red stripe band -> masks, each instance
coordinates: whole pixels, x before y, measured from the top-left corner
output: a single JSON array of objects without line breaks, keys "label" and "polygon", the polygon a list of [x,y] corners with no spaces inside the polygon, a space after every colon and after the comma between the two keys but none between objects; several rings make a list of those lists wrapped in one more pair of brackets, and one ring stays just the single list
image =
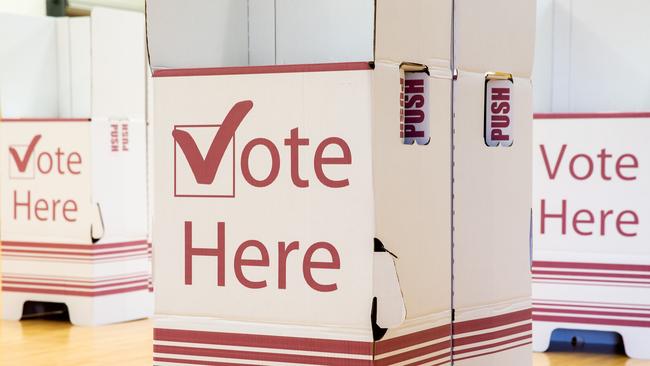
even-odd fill
[{"label": "red stripe band", "polygon": [[453,329],[453,334],[456,335],[494,328],[503,326],[524,321],[528,321],[531,320],[532,308],[505,314],[491,317],[459,322],[454,324]]},{"label": "red stripe band", "polygon": [[213,349],[188,347],[170,346],[154,345],[154,353],[177,355],[223,358],[277,362],[288,363],[295,363],[315,365],[348,366],[372,366],[372,360],[341,358],[280,353],[258,352],[233,350]]},{"label": "red stripe band", "polygon": [[276,349],[309,351],[338,353],[360,355],[372,355],[372,342],[367,342],[340,340],[276,336],[253,334],[244,334],[188,330],[154,328],[154,340],[158,341],[179,342],[183,342],[230,346],[239,346]]},{"label": "red stripe band", "polygon": [[451,324],[433,328],[413,333],[402,336],[384,340],[377,342],[375,348],[375,354],[379,355],[413,346],[419,344],[451,336]]},{"label": "red stripe band", "polygon": [[100,244],[76,244],[54,243],[28,242],[6,241],[2,241],[0,244],[3,247],[15,247],[38,248],[72,249],[93,251],[107,249],[128,247],[131,246],[144,245],[148,244],[146,240],[138,240],[134,241],[112,243]]},{"label": "red stripe band", "polygon": [[533,267],[552,268],[577,269],[607,270],[616,271],[627,271],[650,272],[650,265],[624,264],[598,263],[563,262],[547,261],[533,261]]},{"label": "red stripe band", "polygon": [[164,77],[210,76],[229,75],[265,74],[286,73],[324,72],[341,71],[354,71],[371,70],[372,66],[370,62],[346,62],[342,63],[299,64],[291,65],[246,66],[236,67],[199,68],[183,69],[159,69],[153,71],[153,78]]},{"label": "red stripe band", "polygon": [[650,328],[650,321],[616,319],[594,318],[562,316],[539,315],[535,314],[533,316],[533,321],[547,322],[570,323],[582,324],[599,325],[622,326]]},{"label": "red stripe band", "polygon": [[141,291],[149,289],[146,284],[144,285],[131,287],[111,290],[97,291],[90,292],[70,290],[41,289],[37,288],[14,287],[2,285],[2,291],[9,292],[29,293],[40,294],[65,295],[68,296],[94,297],[101,296],[118,294]]}]

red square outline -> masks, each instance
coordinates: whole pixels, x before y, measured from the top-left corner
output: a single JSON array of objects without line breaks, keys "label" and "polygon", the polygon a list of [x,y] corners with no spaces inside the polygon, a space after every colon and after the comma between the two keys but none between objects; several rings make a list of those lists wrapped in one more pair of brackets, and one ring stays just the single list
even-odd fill
[{"label": "red square outline", "polygon": [[[11,161],[12,157],[10,153],[8,155],[7,153],[8,161],[8,176],[9,180],[35,180],[37,159],[36,159],[34,155],[34,160],[32,163],[32,167],[33,167],[31,176],[27,176],[21,177],[12,176],[11,171]],[[15,144],[13,145],[9,145],[8,148],[23,147],[27,147],[30,145],[22,144]]]},{"label": "red square outline", "polygon": [[[232,140],[233,157],[232,162],[232,175],[233,179],[232,184],[232,195],[201,195],[181,194],[177,194],[176,177],[176,172],[177,168],[176,164],[177,154],[177,145],[176,141],[172,139],[174,146],[174,152],[173,156],[174,162],[174,183],[173,181],[174,189],[174,197],[187,198],[235,198],[235,164],[236,147],[235,142],[236,136],[233,135]],[[179,127],[189,127],[193,128],[202,127],[221,127],[221,124],[214,124],[210,125],[173,125],[175,131]]]}]

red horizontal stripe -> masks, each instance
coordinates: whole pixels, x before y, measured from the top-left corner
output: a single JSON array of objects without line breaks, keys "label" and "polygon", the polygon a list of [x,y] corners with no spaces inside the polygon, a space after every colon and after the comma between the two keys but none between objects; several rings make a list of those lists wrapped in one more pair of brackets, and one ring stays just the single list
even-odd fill
[{"label": "red horizontal stripe", "polygon": [[[590,305],[586,302],[585,305],[561,304],[559,304],[540,302],[534,302],[533,305],[536,306],[559,306],[563,307],[582,308],[610,309],[616,310],[649,311],[650,313],[650,307],[646,308],[622,307],[603,306],[597,305]],[[634,304],[629,306],[635,306]]]},{"label": "red horizontal stripe", "polygon": [[255,334],[243,334],[215,332],[172,329],[154,328],[154,339],[160,341],[197,343],[219,345],[252,347],[278,349],[311,351],[337,353],[361,355],[372,355],[372,342],[367,342],[340,340],[295,337],[263,335]]},{"label": "red horizontal stripe", "polygon": [[455,357],[452,359],[455,361],[459,361],[476,358],[482,357],[507,351],[518,348],[530,345],[533,343],[531,342],[527,342],[527,343],[516,345],[502,349],[479,354],[477,355],[468,356],[459,358]]},{"label": "red horizontal stripe", "polygon": [[615,319],[593,318],[562,316],[541,315],[533,314],[533,321],[548,322],[570,323],[603,325],[620,326],[628,326],[635,327],[650,328],[650,321],[632,320]]},{"label": "red horizontal stripe", "polygon": [[625,278],[650,279],[650,275],[637,274],[615,273],[584,272],[560,271],[536,270],[532,270],[533,275],[554,275],[573,276],[594,277],[617,278]]},{"label": "red horizontal stripe", "polygon": [[646,285],[650,285],[650,281],[634,281],[612,280],[590,279],[582,279],[566,277],[549,277],[533,276],[532,279],[535,280],[543,280],[564,281],[579,282],[602,283],[610,283],[614,284],[618,283],[623,284],[631,284]]},{"label": "red horizontal stripe", "polygon": [[650,112],[603,112],[599,113],[535,113],[534,116],[535,119],[600,119],[623,118],[650,118]]},{"label": "red horizontal stripe", "polygon": [[99,285],[78,285],[66,283],[42,282],[37,282],[15,281],[3,279],[2,283],[6,285],[28,285],[32,286],[55,287],[64,287],[74,289],[99,289],[103,288],[130,285],[139,283],[143,283],[148,284],[148,279],[135,280],[123,282],[118,282]]},{"label": "red horizontal stripe", "polygon": [[118,256],[102,258],[89,258],[69,257],[57,256],[59,257],[49,256],[23,255],[10,254],[6,254],[2,256],[7,259],[8,258],[19,260],[42,260],[47,262],[52,261],[59,261],[63,260],[67,261],[71,261],[79,263],[94,263],[99,262],[103,263],[116,262],[125,260],[142,259],[149,259],[148,255],[141,254]]},{"label": "red horizontal stripe", "polygon": [[41,254],[57,255],[68,256],[95,257],[108,256],[118,254],[122,254],[138,252],[143,252],[144,255],[148,249],[144,248],[128,249],[122,250],[99,252],[67,252],[59,251],[37,250],[10,249],[2,248],[2,253],[12,253]]},{"label": "red horizontal stripe", "polygon": [[239,363],[208,361],[202,361],[181,359],[177,358],[161,357],[154,357],[153,359],[154,361],[170,363],[196,365],[213,366],[252,366],[248,363]]},{"label": "red horizontal stripe", "polygon": [[480,334],[472,336],[459,338],[454,338],[454,346],[462,346],[477,343],[484,342],[518,334],[527,332],[532,331],[532,323],[522,325],[493,332]]},{"label": "red horizontal stripe", "polygon": [[151,281],[150,278],[151,278],[149,274],[142,274],[123,276],[116,276],[111,278],[89,279],[90,280],[82,279],[62,278],[58,277],[36,276],[21,276],[10,274],[2,274],[3,280],[14,280],[37,281],[41,281],[43,280],[79,284],[95,284],[111,282],[123,280],[138,279],[145,279]]},{"label": "red horizontal stripe", "polygon": [[451,336],[451,325],[448,324],[443,326],[433,328],[405,335],[380,341],[376,343],[375,350],[375,354],[379,355],[423,343]]},{"label": "red horizontal stripe", "polygon": [[598,263],[561,262],[548,261],[533,261],[533,267],[557,268],[580,269],[607,270],[618,271],[631,271],[650,272],[650,265],[624,264]]},{"label": "red horizontal stripe", "polygon": [[578,310],[563,309],[541,308],[534,308],[533,311],[539,313],[556,313],[567,314],[588,315],[611,316],[625,317],[629,317],[650,318],[650,313],[646,314],[632,313],[605,311]]},{"label": "red horizontal stripe", "polygon": [[2,118],[0,121],[3,122],[89,122],[92,120],[89,118],[34,118]]},{"label": "red horizontal stripe", "polygon": [[532,335],[526,335],[511,339],[479,346],[475,347],[468,348],[460,350],[454,349],[453,352],[454,356],[469,353],[495,348],[514,343],[530,339],[532,339]]},{"label": "red horizontal stripe", "polygon": [[8,241],[2,241],[0,244],[3,247],[17,247],[40,248],[70,249],[97,251],[98,250],[118,248],[141,245],[147,244],[147,240],[137,240],[133,241],[112,243],[100,244],[77,244],[55,243],[26,242]]},{"label": "red horizontal stripe", "polygon": [[431,362],[443,359],[443,361],[429,366],[439,366],[447,364],[451,364],[451,353],[447,353],[445,354],[433,357],[407,364],[406,366],[419,366],[423,365],[428,364]]},{"label": "red horizontal stripe", "polygon": [[144,290],[148,290],[146,285],[139,286],[119,289],[99,291],[89,292],[69,290],[40,289],[36,288],[13,287],[9,286],[3,286],[2,290],[6,292],[35,293],[40,294],[47,294],[62,295],[73,296],[92,297],[134,292]]},{"label": "red horizontal stripe", "polygon": [[344,62],[342,63],[299,64],[289,65],[248,66],[232,67],[202,68],[180,69],[158,69],[153,71],[153,77],[176,77],[199,76],[233,75],[256,74],[293,73],[316,72],[345,71],[372,70],[370,62]]},{"label": "red horizontal stripe", "polygon": [[315,365],[348,366],[372,366],[372,360],[363,360],[344,358],[338,358],[318,356],[311,356],[291,354],[229,350],[171,346],[154,345],[154,353],[161,353],[175,355],[184,355],[208,357],[223,358],[228,358],[245,360],[266,361],[288,363],[297,363]]},{"label": "red horizontal stripe", "polygon": [[[397,363],[405,361],[435,353],[444,350],[451,350],[451,341],[445,341],[439,343],[396,354],[392,356],[376,360],[375,361],[374,366],[386,366],[393,365]],[[449,353],[447,353],[432,357],[432,361],[443,358],[449,356]]]},{"label": "red horizontal stripe", "polygon": [[453,325],[453,334],[461,334],[473,332],[507,325],[532,319],[531,318],[531,308],[519,311],[505,314],[491,317],[472,320],[459,322]]}]

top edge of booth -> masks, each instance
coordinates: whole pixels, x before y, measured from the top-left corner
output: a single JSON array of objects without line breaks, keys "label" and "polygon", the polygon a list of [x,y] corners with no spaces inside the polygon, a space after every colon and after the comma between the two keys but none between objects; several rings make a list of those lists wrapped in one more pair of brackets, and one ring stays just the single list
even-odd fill
[{"label": "top edge of booth", "polygon": [[538,120],[555,119],[620,119],[643,118],[650,118],[650,112],[580,112],[558,113],[534,113],[534,119]]},{"label": "top edge of booth", "polygon": [[91,122],[91,118],[0,118],[0,122],[5,123],[18,123],[22,122],[29,123],[41,123],[45,122],[60,123],[86,123]]},{"label": "top edge of booth", "polygon": [[155,77],[176,76],[191,76],[356,70],[372,69],[374,61],[398,64],[405,62],[415,63],[437,68],[451,69],[453,0],[438,1],[414,0],[407,7],[401,0],[312,0],[308,1],[300,0],[226,0],[222,1],[198,0],[180,5],[172,0],[148,0],[146,6],[148,60]]}]

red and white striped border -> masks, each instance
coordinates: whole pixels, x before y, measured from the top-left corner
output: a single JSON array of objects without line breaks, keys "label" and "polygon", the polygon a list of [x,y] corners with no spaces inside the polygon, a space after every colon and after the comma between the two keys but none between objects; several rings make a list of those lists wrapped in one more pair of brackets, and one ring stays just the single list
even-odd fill
[{"label": "red and white striped border", "polygon": [[101,244],[74,244],[2,241],[1,245],[2,259],[7,260],[54,261],[64,261],[78,263],[111,262],[147,258],[151,256],[151,244],[144,240]]},{"label": "red and white striped border", "polygon": [[375,360],[373,365],[377,366],[400,365],[425,365],[434,366],[451,364],[451,324],[447,324],[429,329],[416,332],[393,338],[378,341],[375,346]]},{"label": "red and white striped border", "polygon": [[650,304],[621,304],[597,302],[542,300],[533,301],[533,320],[536,322],[552,322],[596,325],[615,326],[624,326],[650,328]]},{"label": "red and white striped border", "polygon": [[98,278],[60,277],[3,273],[2,280],[2,292],[9,292],[72,296],[93,297],[126,293],[140,291],[147,291],[149,282],[151,277],[149,273],[144,272],[123,275]]},{"label": "red and white striped border", "polygon": [[531,310],[527,309],[496,316],[457,322],[453,326],[453,358],[454,362],[486,356],[525,346],[532,344],[532,331]]},{"label": "red and white striped border", "polygon": [[373,343],[356,341],[248,334],[203,331],[154,328],[154,365],[178,364],[185,365],[248,365],[252,364],[277,365],[297,364],[320,365],[372,366]]},{"label": "red and white striped border", "polygon": [[548,283],[591,286],[623,287],[644,288],[650,288],[650,265],[624,264],[594,263],[570,262],[548,261],[534,261],[532,270],[533,280],[534,283]]},{"label": "red and white striped border", "polygon": [[308,365],[372,366],[391,365],[445,365],[451,363],[451,325],[437,327],[373,343],[358,341],[249,334],[158,328],[154,329],[154,365],[176,364],[193,365],[244,365],[248,364],[281,365],[295,364]]}]

